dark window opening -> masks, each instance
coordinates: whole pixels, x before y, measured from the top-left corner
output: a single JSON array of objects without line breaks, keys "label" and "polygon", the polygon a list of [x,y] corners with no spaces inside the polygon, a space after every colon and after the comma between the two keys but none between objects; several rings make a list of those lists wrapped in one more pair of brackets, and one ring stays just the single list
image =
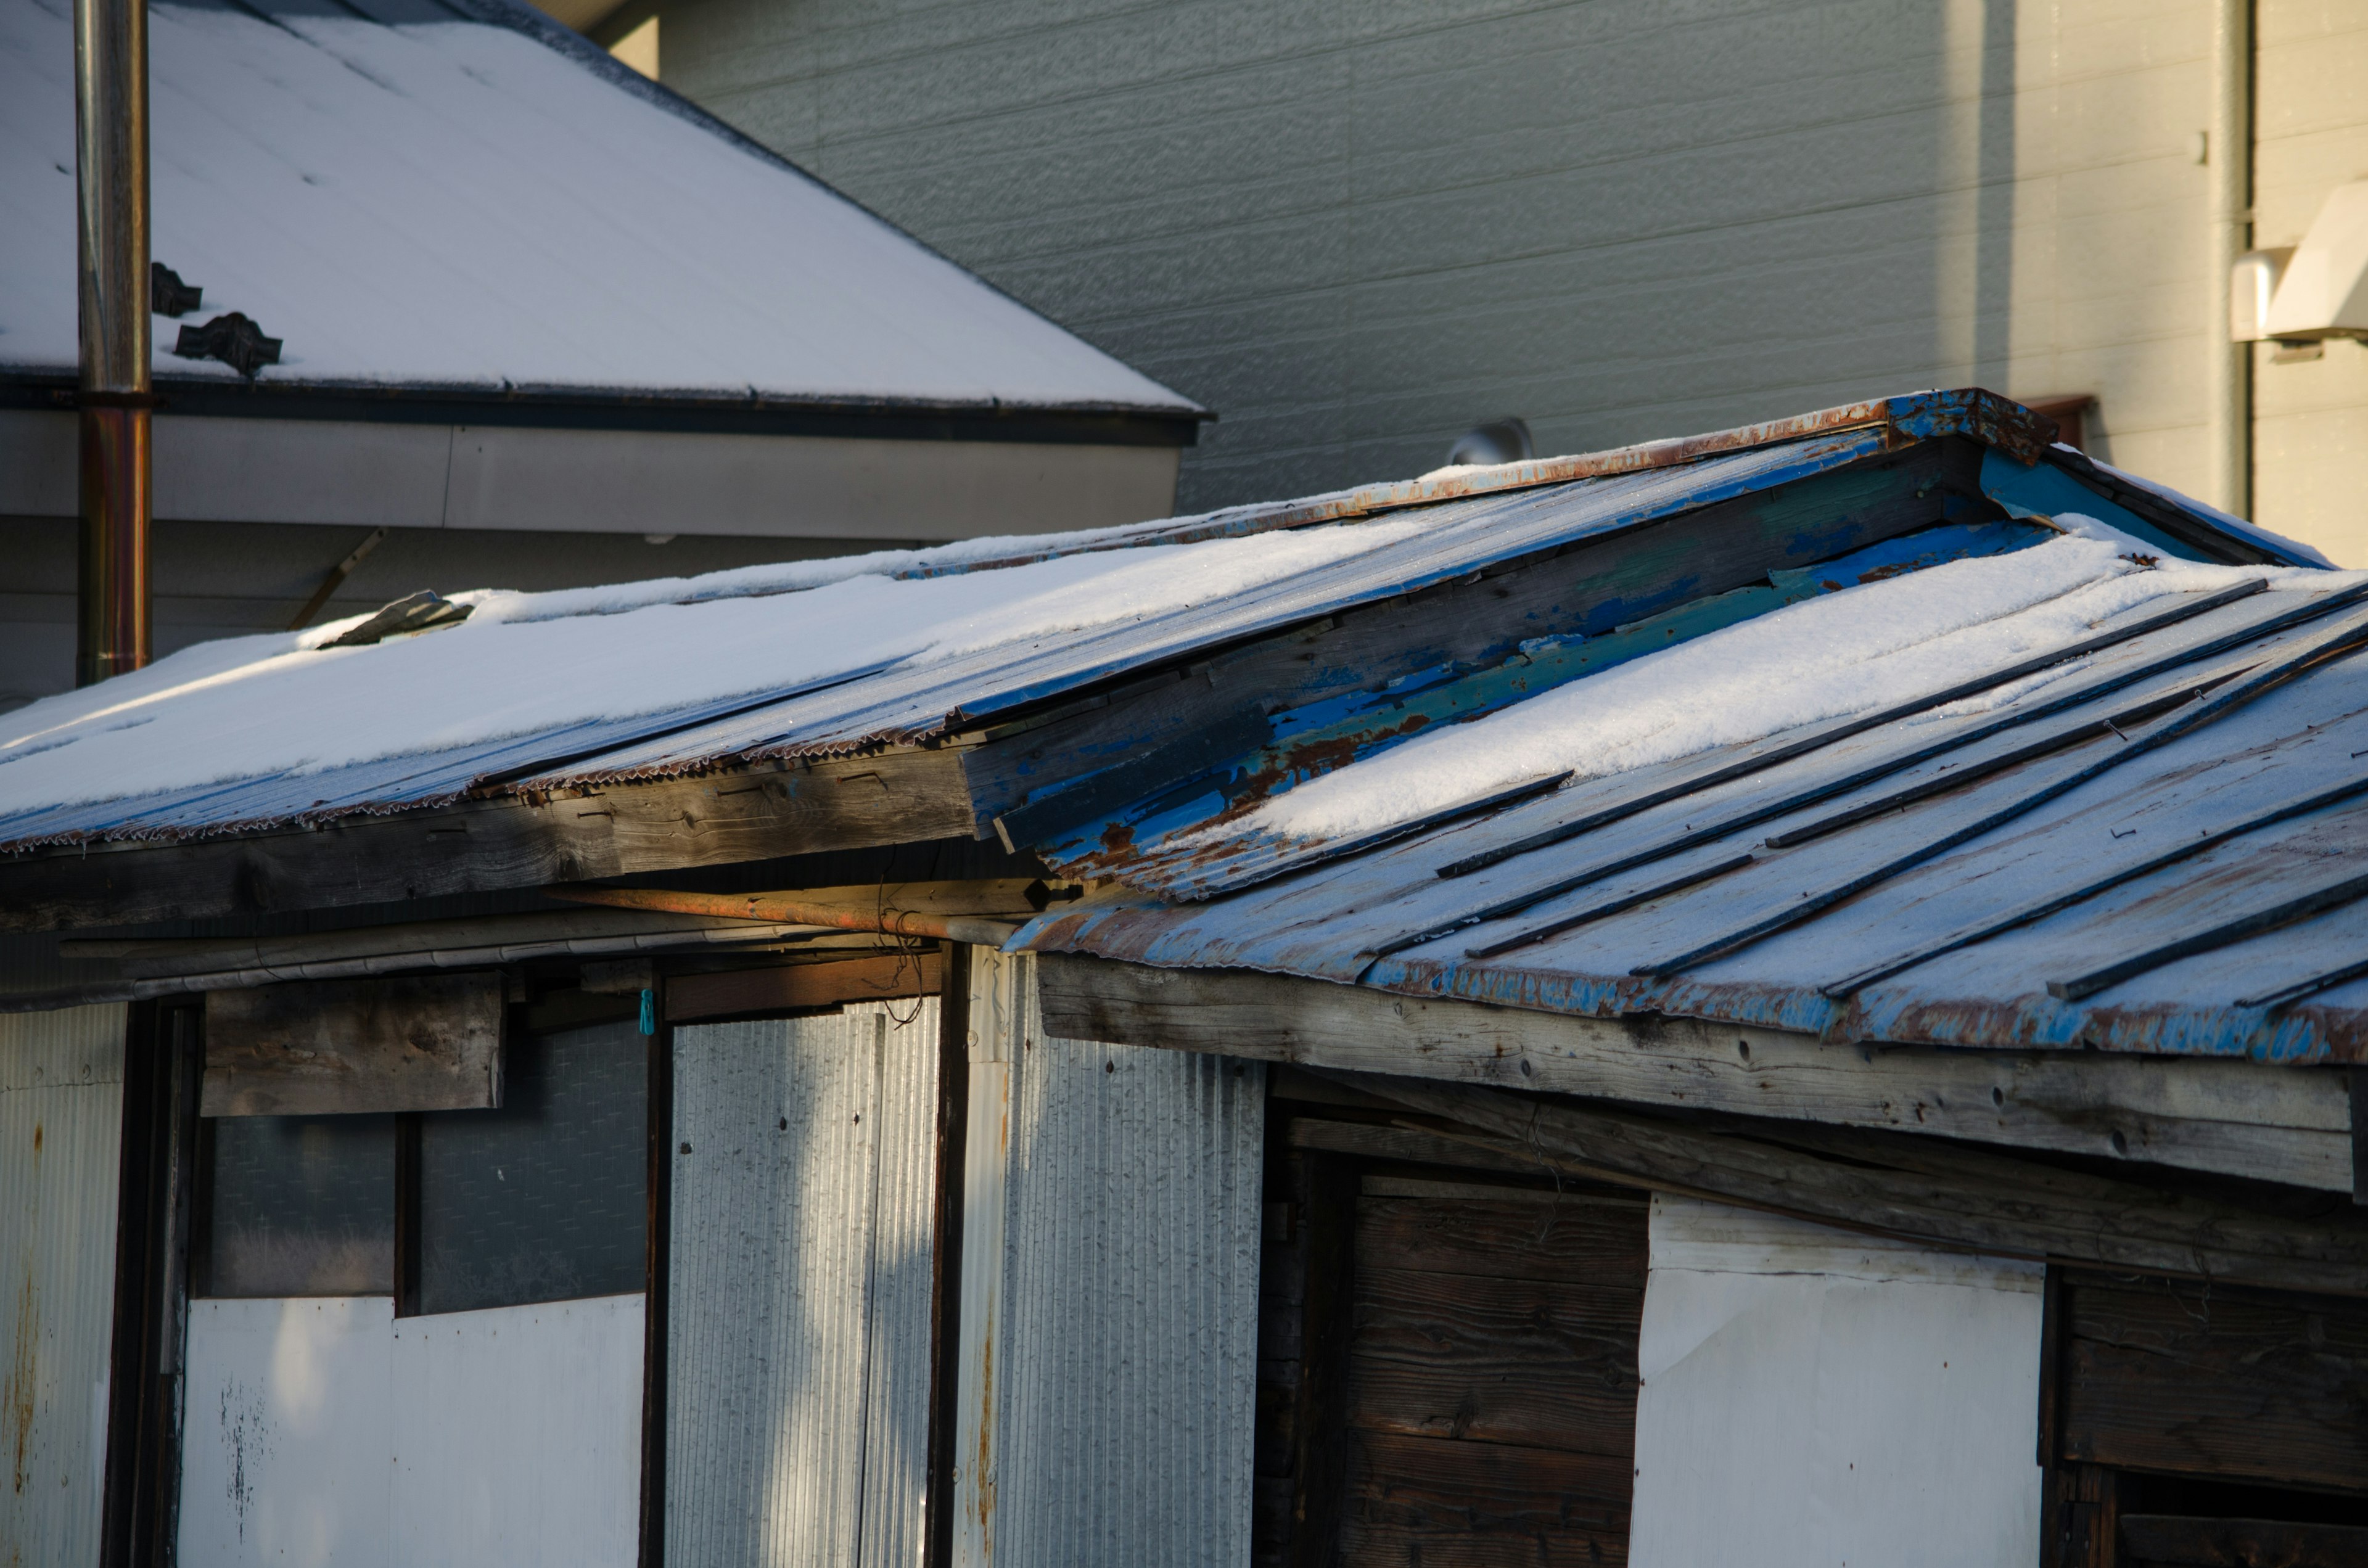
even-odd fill
[{"label": "dark window opening", "polygon": [[[647,1041],[632,1020],[514,1037],[506,1049],[502,1108],[399,1116],[226,1117],[202,1122],[193,1244],[194,1294],[224,1299],[400,1294],[420,1312],[442,1312],[639,1291],[646,1284]],[[409,1212],[408,1261],[398,1279],[398,1210]]]},{"label": "dark window opening", "polygon": [[393,1116],[224,1117],[211,1122],[204,1254],[197,1273],[198,1293],[216,1298],[385,1294],[393,1290],[395,1129]]},{"label": "dark window opening", "polygon": [[431,1113],[419,1119],[419,1309],[431,1313],[627,1292],[643,1289],[645,1275],[646,1041],[633,1023],[598,1026],[525,1040],[511,1048],[505,1065],[504,1106],[498,1110]]}]

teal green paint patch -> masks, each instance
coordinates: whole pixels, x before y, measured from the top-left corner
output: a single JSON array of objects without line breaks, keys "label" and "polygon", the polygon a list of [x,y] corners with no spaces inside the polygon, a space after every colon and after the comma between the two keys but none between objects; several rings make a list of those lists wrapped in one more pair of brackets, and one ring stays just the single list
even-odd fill
[{"label": "teal green paint patch", "polygon": [[2141,540],[2162,553],[2184,560],[2205,561],[2192,548],[2180,544],[2156,526],[2081,483],[2063,470],[2046,461],[2029,468],[1992,449],[1984,455],[1979,477],[1984,493],[2016,516],[2051,517],[2060,513],[2076,513],[2094,517]]}]

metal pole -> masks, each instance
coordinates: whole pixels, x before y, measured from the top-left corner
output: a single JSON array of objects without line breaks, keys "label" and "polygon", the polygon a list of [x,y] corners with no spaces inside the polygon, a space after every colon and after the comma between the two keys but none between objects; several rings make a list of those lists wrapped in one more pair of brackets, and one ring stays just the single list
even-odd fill
[{"label": "metal pole", "polygon": [[80,538],[76,680],[84,686],[143,666],[152,657],[150,556],[152,505],[148,79],[145,0],[74,0],[78,177]]},{"label": "metal pole", "polygon": [[2210,179],[2208,219],[2206,352],[2207,494],[2214,504],[2240,517],[2251,516],[2251,377],[2253,345],[2230,342],[2230,286],[2233,263],[2250,244],[2251,166],[2253,151],[2251,86],[2253,59],[2252,0],[2217,0],[2213,11],[2213,92],[2205,150]]}]

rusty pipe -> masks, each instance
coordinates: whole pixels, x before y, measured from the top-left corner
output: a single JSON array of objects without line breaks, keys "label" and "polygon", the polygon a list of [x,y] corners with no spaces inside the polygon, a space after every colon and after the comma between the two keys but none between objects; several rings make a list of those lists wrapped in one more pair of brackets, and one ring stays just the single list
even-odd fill
[{"label": "rusty pipe", "polygon": [[891,909],[870,911],[803,902],[788,893],[723,894],[643,889],[557,888],[542,890],[552,898],[616,907],[822,926],[999,948],[1020,928],[1017,924],[975,916],[934,915]]},{"label": "rusty pipe", "polygon": [[145,0],[74,0],[79,340],[79,560],[76,680],[84,686],[142,666],[151,660],[152,386],[147,21]]}]

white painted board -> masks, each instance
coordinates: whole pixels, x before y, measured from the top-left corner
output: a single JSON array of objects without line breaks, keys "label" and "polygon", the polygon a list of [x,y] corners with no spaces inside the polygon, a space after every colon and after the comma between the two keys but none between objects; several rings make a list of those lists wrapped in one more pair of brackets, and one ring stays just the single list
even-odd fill
[{"label": "white painted board", "polygon": [[179,1549],[183,1568],[256,1564],[473,1568],[630,1566],[637,1550],[643,1299],[639,1294],[394,1320],[389,1297],[204,1300],[190,1305]]},{"label": "white painted board", "polygon": [[2038,1561],[2042,1474],[2035,1461],[2043,1271],[2034,1264],[1936,1252],[1726,1206],[1656,1195],[1639,1360],[1641,1377],[1630,1561],[1639,1568],[1684,1568],[1747,1561],[1759,1568],[1853,1568],[1913,1562],[1928,1568],[1993,1568]]}]

